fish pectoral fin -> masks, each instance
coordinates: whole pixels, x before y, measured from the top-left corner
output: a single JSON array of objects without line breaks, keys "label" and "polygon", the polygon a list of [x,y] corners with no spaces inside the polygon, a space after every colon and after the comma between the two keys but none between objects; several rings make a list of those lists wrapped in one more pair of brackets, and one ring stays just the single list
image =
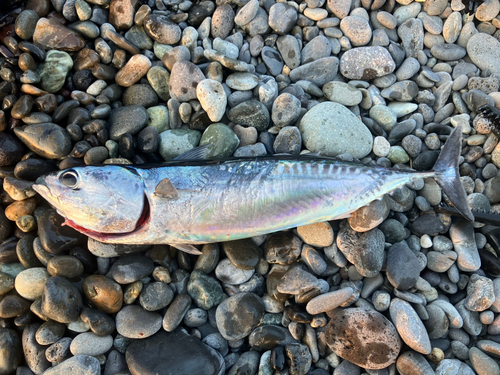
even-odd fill
[{"label": "fish pectoral fin", "polygon": [[180,195],[177,189],[175,188],[170,179],[166,178],[165,178],[159,182],[155,189],[155,190],[154,194],[158,197],[163,198],[174,200],[180,199]]},{"label": "fish pectoral fin", "polygon": [[186,253],[196,255],[200,255],[203,253],[194,246],[189,244],[170,244],[170,246],[171,246]]},{"label": "fish pectoral fin", "polygon": [[192,149],[180,155],[173,159],[175,161],[202,160],[206,160],[208,158],[209,152],[209,148],[210,144],[204,144],[206,145],[199,146]]}]

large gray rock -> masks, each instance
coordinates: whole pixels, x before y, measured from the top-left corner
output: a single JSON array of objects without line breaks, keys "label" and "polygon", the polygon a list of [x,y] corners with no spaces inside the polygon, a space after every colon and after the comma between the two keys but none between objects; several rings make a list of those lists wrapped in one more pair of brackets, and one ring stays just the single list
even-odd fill
[{"label": "large gray rock", "polygon": [[299,126],[304,144],[310,151],[319,153],[324,156],[336,156],[344,153],[348,153],[355,158],[362,158],[369,154],[372,149],[373,139],[369,130],[354,114],[341,104],[330,102],[324,102],[315,106],[304,115],[301,120]]}]

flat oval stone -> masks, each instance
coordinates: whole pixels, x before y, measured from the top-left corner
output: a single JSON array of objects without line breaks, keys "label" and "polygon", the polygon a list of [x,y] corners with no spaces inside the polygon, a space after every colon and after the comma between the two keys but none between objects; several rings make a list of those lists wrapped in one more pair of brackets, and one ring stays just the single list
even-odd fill
[{"label": "flat oval stone", "polygon": [[57,22],[46,18],[40,18],[37,23],[33,36],[33,41],[48,49],[53,49],[71,52],[79,51],[85,47],[85,41],[79,34]]},{"label": "flat oval stone", "polygon": [[354,114],[341,104],[330,102],[324,102],[315,106],[304,115],[301,120],[299,126],[304,144],[311,152],[318,152],[325,156],[337,156],[344,153],[348,153],[355,158],[363,158],[371,152],[373,143],[372,135],[368,129]]},{"label": "flat oval stone", "polygon": [[20,140],[34,152],[40,156],[50,159],[58,159],[68,154],[71,150],[71,140],[66,130],[58,125],[51,123],[30,125],[23,127],[14,128],[15,133]]},{"label": "flat oval stone", "polygon": [[371,47],[362,47],[350,49],[343,54],[340,61],[340,73],[345,77],[351,79],[368,80],[384,76],[391,73],[395,70],[396,66],[395,62],[386,48],[378,46]]},{"label": "flat oval stone", "polygon": [[139,105],[133,105],[131,106],[126,106],[114,109],[111,113],[108,119],[109,127],[109,136],[111,140],[118,141],[123,134],[136,134],[146,126],[148,122],[148,114],[145,108]]},{"label": "flat oval stone", "polygon": [[129,87],[138,81],[147,74],[151,66],[151,60],[144,55],[140,54],[136,54],[130,58],[126,64],[116,75],[115,79],[116,83],[123,87]]},{"label": "flat oval stone", "polygon": [[143,339],[152,336],[162,328],[162,319],[161,315],[155,312],[150,312],[145,310],[141,307],[136,305],[129,305],[120,310],[116,316],[116,329],[118,333],[125,337],[132,339]]},{"label": "flat oval stone", "polygon": [[136,340],[127,348],[126,355],[126,359],[129,371],[133,375],[169,375],[174,373],[178,375],[186,375],[190,374],[205,375],[217,375],[223,372],[225,367],[222,355],[209,347],[196,338],[179,329],[170,333],[162,331],[149,338],[142,340]]},{"label": "flat oval stone", "polygon": [[107,352],[113,345],[113,339],[111,335],[103,336],[99,336],[92,332],[85,332],[76,336],[71,343],[70,350],[73,355],[88,355],[95,356],[103,354]]},{"label": "flat oval stone", "polygon": [[409,303],[399,298],[395,298],[391,301],[390,310],[391,320],[394,322],[401,337],[406,344],[414,350],[425,355],[430,354],[431,350],[431,345],[429,337],[425,327],[417,313]]},{"label": "flat oval stone", "polygon": [[387,367],[396,361],[401,349],[401,342],[395,328],[391,322],[381,314],[375,311],[367,310],[360,308],[351,308],[343,310],[334,310],[329,323],[326,329],[325,336],[328,345],[335,354],[357,365],[366,369],[381,369]]},{"label": "flat oval stone", "polygon": [[61,363],[54,367],[50,368],[43,373],[46,375],[62,375],[70,373],[78,374],[93,375],[98,375],[101,373],[101,369],[99,361],[97,358],[87,355],[77,355],[65,360]]},{"label": "flat oval stone", "polygon": [[82,287],[83,292],[86,297],[94,306],[107,313],[112,314],[117,312],[121,309],[123,301],[123,292],[120,285],[110,278],[103,275],[92,275],[87,277],[83,280]]},{"label": "flat oval stone", "polygon": [[144,21],[143,25],[146,32],[149,36],[159,43],[169,45],[173,45],[179,42],[181,38],[181,30],[179,26],[171,21],[166,16],[155,14],[150,14]]},{"label": "flat oval stone", "polygon": [[231,341],[239,340],[248,336],[251,332],[261,321],[264,315],[264,304],[258,296],[252,293],[239,293],[225,300],[217,307],[216,316],[217,327],[224,338]]},{"label": "flat oval stone", "polygon": [[5,166],[16,164],[20,160],[24,154],[25,150],[24,146],[17,138],[10,134],[5,132],[0,132],[0,167]]}]

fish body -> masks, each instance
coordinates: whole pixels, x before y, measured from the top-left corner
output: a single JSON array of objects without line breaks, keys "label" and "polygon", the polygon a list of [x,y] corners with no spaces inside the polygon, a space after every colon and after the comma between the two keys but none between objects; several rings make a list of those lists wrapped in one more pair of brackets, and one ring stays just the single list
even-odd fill
[{"label": "fish body", "polygon": [[419,172],[374,167],[313,156],[269,158],[251,158],[210,161],[174,162],[148,168],[133,166],[91,166],[56,172],[40,178],[34,188],[56,208],[70,226],[99,241],[109,243],[146,244],[168,244],[186,250],[191,245],[241,239],[323,221],[348,217],[352,212],[391,191],[417,179],[434,176],[465,217],[470,213],[463,188],[460,183],[457,170],[458,157],[460,153],[461,137],[456,130],[449,138],[433,171]]}]

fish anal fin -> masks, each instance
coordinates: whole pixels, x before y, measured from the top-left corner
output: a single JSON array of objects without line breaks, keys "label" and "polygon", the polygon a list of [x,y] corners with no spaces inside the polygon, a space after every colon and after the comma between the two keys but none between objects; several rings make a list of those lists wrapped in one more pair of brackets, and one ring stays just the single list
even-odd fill
[{"label": "fish anal fin", "polygon": [[174,186],[170,180],[171,179],[165,178],[159,182],[155,189],[155,190],[154,194],[158,197],[163,198],[174,200],[180,199],[180,195],[178,191]]},{"label": "fish anal fin", "polygon": [[203,253],[194,246],[190,244],[171,244],[169,245],[177,249],[192,255],[200,255]]},{"label": "fish anal fin", "polygon": [[204,144],[206,145],[199,146],[192,149],[180,155],[173,159],[175,161],[204,160],[208,159],[209,152],[209,148],[210,144]]}]

